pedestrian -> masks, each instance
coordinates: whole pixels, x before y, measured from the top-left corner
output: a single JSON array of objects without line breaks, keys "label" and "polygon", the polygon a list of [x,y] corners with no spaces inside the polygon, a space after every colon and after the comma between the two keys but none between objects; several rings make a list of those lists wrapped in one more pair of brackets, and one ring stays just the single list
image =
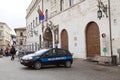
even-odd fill
[{"label": "pedestrian", "polygon": [[4,49],[0,48],[0,58],[2,58],[4,53],[3,54],[3,50]]},{"label": "pedestrian", "polygon": [[5,56],[8,56],[8,53],[9,49],[10,48],[6,47],[5,52]]},{"label": "pedestrian", "polygon": [[16,51],[14,46],[12,46],[10,50],[11,56],[11,60],[14,60],[14,58]]}]

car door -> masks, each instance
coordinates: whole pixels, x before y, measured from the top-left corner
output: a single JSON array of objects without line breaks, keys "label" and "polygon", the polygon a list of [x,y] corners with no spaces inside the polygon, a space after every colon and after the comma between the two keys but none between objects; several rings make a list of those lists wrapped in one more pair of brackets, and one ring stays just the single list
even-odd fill
[{"label": "car door", "polygon": [[60,49],[56,49],[56,63],[59,64],[63,63],[66,59],[66,52],[64,50]]},{"label": "car door", "polygon": [[56,58],[57,61],[56,62],[60,64],[63,64],[65,61],[70,60],[72,59],[72,55],[68,54],[70,53],[63,49],[57,49],[56,52],[57,55]]},{"label": "car door", "polygon": [[56,50],[54,49],[50,49],[52,50],[47,51],[42,57],[41,59],[42,63],[46,65],[55,64],[56,60]]}]

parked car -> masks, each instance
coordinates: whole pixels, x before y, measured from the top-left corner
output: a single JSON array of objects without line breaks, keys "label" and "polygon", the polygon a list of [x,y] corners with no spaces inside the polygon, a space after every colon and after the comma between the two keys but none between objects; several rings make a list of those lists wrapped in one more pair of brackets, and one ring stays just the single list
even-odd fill
[{"label": "parked car", "polygon": [[72,64],[73,61],[72,54],[67,50],[62,49],[58,48],[52,48],[50,49],[42,49],[38,51],[33,54],[26,55],[22,57],[20,62],[22,63],[20,64],[27,66],[32,67],[36,69],[41,69],[39,68],[43,67],[43,65],[57,65],[55,66],[63,65],[68,68],[70,68]]}]

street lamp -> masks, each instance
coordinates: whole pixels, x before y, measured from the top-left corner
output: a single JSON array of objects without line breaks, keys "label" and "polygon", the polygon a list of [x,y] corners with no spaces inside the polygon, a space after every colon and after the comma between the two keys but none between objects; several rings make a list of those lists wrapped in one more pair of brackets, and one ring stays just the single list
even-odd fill
[{"label": "street lamp", "polygon": [[99,10],[97,12],[98,18],[101,19],[102,17],[102,12],[99,7]]}]

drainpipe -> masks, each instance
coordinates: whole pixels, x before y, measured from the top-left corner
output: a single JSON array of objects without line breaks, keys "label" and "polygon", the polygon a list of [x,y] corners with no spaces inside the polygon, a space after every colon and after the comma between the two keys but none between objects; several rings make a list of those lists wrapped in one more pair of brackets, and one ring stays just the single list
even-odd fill
[{"label": "drainpipe", "polygon": [[[44,48],[45,46],[43,40],[44,42],[44,30],[43,19],[41,24],[42,26],[42,43],[43,43],[42,47]],[[42,12],[44,8],[43,7],[44,7],[43,2],[43,0],[42,0]]]},{"label": "drainpipe", "polygon": [[111,64],[114,66],[118,65],[117,64],[117,56],[113,55],[113,48],[112,44],[113,46],[112,39],[112,32],[111,19],[111,5],[110,0],[108,0],[109,13],[109,23],[110,35],[110,43],[111,55]]},{"label": "drainpipe", "polygon": [[109,23],[110,35],[110,44],[111,54],[111,58],[113,56],[113,52],[112,41],[112,36],[111,23],[111,7],[110,3],[111,5],[110,0],[108,0],[108,6],[109,10],[108,8],[109,12],[108,10],[109,14]]}]

